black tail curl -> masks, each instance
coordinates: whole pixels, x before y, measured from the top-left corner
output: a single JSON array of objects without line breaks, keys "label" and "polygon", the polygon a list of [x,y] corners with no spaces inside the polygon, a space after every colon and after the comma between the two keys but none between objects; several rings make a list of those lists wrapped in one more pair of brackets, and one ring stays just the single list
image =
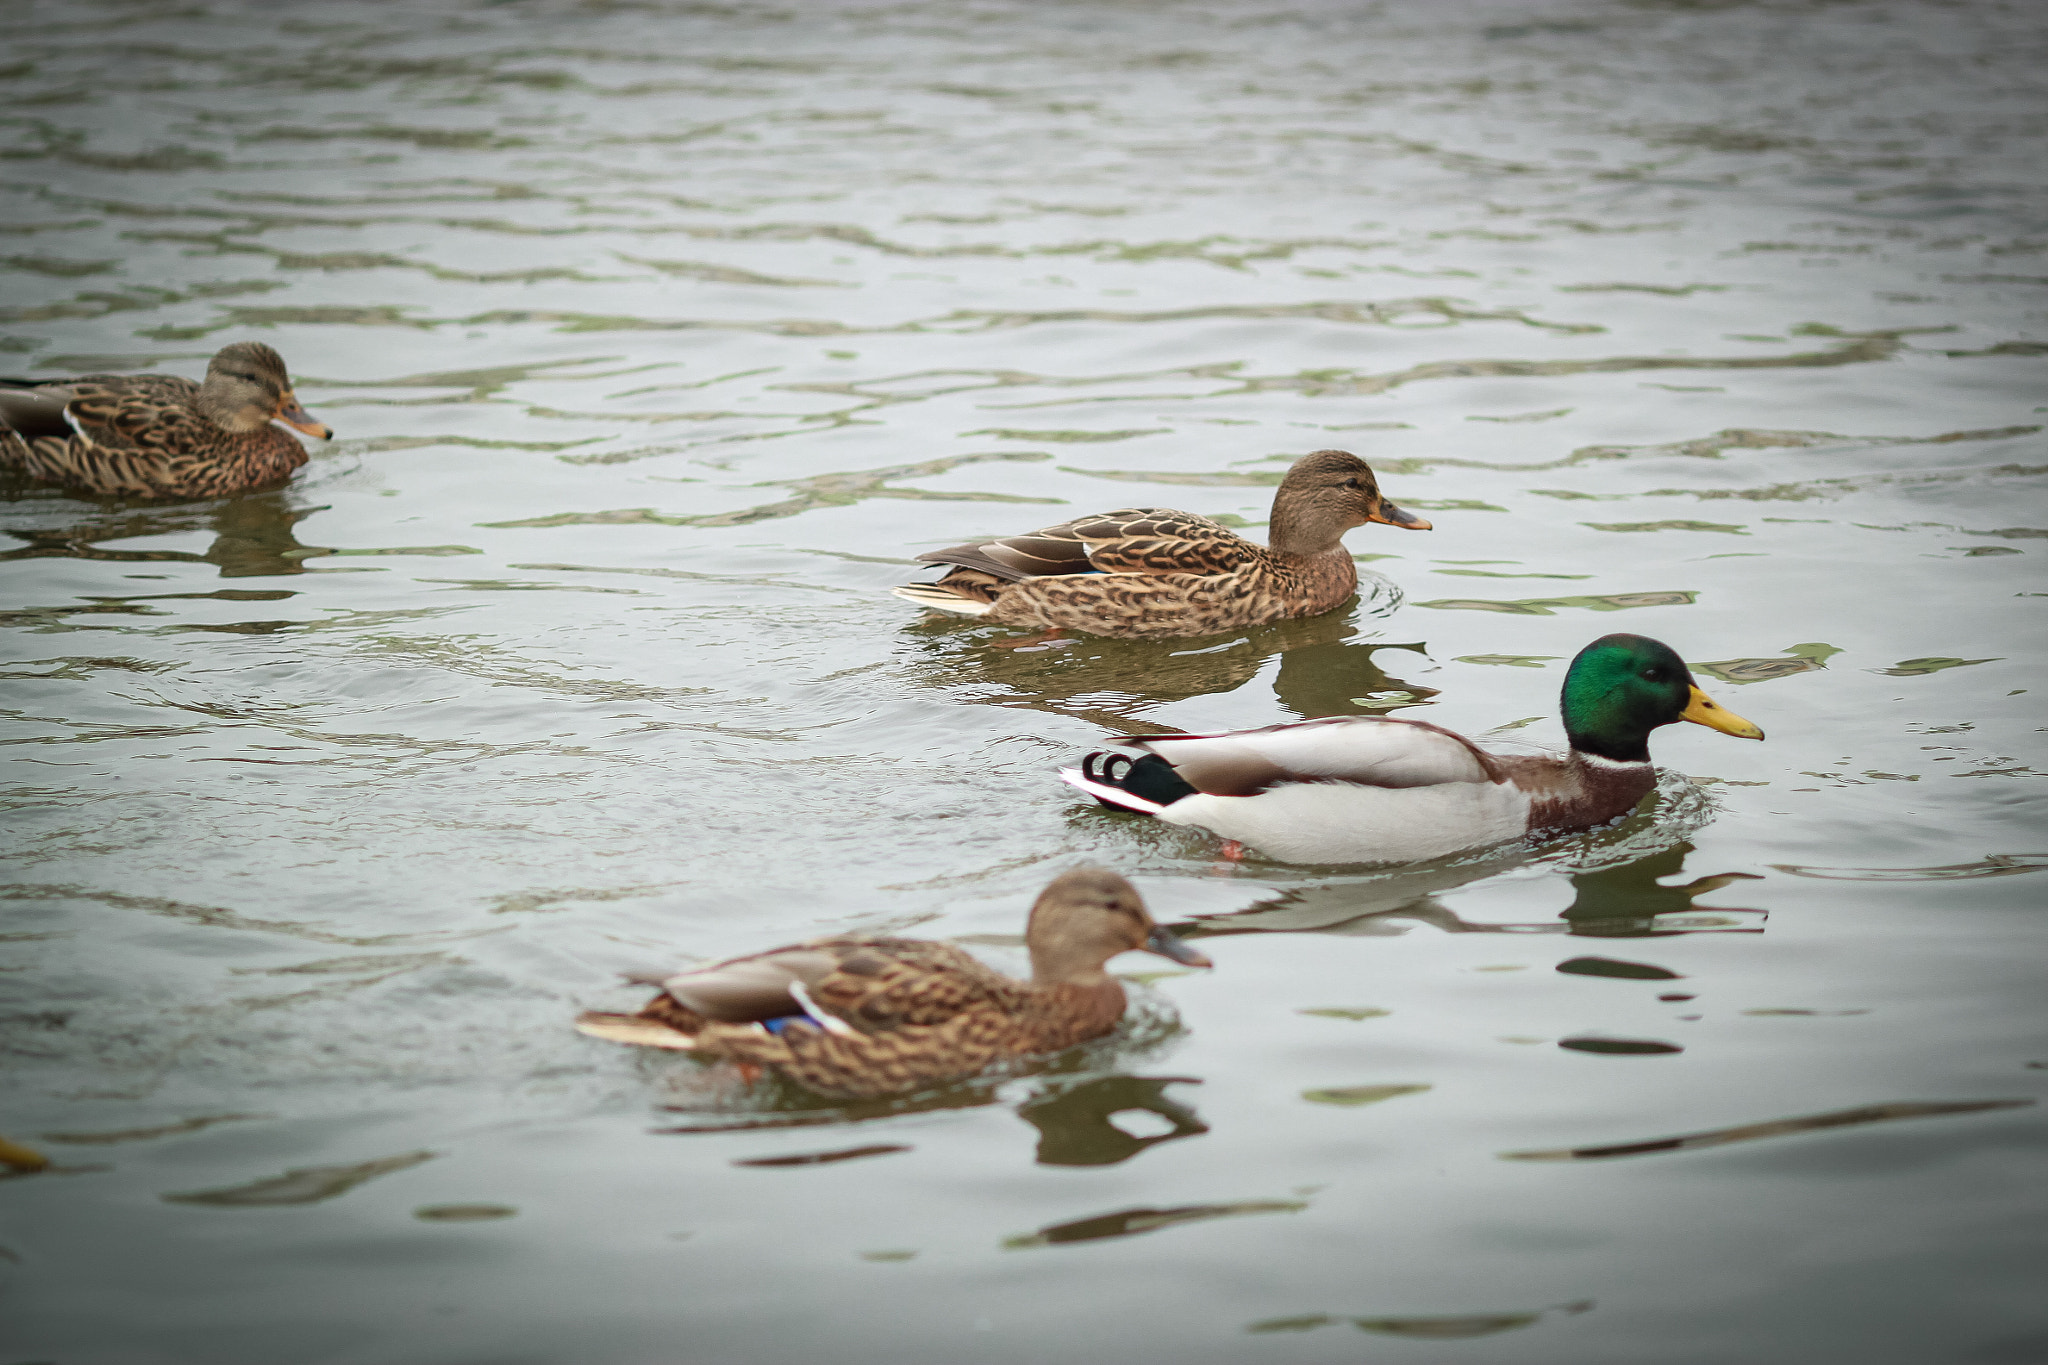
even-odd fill
[{"label": "black tail curl", "polygon": [[[1197,789],[1182,778],[1166,760],[1155,754],[1146,754],[1135,757],[1123,752],[1097,751],[1084,756],[1081,763],[1082,775],[1094,782],[1129,792],[1148,801],[1164,806],[1196,793]],[[1099,796],[1098,803],[1112,809],[1127,809]]]}]

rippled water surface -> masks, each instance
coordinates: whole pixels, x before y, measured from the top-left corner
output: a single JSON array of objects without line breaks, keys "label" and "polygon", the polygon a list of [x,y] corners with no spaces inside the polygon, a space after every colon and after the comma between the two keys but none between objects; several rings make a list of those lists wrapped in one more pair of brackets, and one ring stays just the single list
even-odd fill
[{"label": "rippled water surface", "polygon": [[[0,373],[199,372],[228,340],[272,343],[337,436],[286,489],[211,504],[103,504],[19,484],[4,491],[7,681],[6,1134],[55,1162],[0,1184],[7,1365],[776,1362],[2023,1362],[2048,1358],[2041,1304],[2042,691],[2048,319],[2048,26],[2034,4],[1533,0],[1523,3],[261,4],[142,2],[0,9]],[[1667,639],[1769,742],[1661,731],[1655,806],[1595,837],[1396,872],[1219,864],[1206,836],[1096,810],[1051,776],[1105,733],[1393,711],[1513,743],[1555,743],[1562,661],[1610,629]],[[1023,909],[1053,872],[1087,858],[1131,873],[1158,915],[1202,935],[1214,972],[1141,974],[1122,1033],[1040,1069],[851,1110],[574,1034],[574,1013],[638,1001],[614,976],[851,928],[958,938],[1014,968]],[[1353,532],[1377,580],[1339,613],[1223,638],[1020,649],[1006,629],[930,618],[886,594],[921,550],[1119,505],[1174,505],[1259,526],[1285,462],[1329,445],[1358,451],[1434,533]]]}]

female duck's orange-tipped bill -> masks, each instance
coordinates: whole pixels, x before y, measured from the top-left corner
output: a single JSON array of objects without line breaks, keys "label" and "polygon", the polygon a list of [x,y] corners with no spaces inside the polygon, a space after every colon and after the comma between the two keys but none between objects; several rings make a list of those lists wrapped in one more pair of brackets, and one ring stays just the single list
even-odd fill
[{"label": "female duck's orange-tipped bill", "polygon": [[1148,937],[1144,950],[1160,955],[1187,966],[1207,968],[1214,965],[1207,956],[1181,940],[1164,927],[1155,927]]},{"label": "female duck's orange-tipped bill", "polygon": [[49,1159],[39,1152],[4,1138],[0,1138],[0,1164],[20,1173],[27,1173],[45,1170],[50,1166]]},{"label": "female duck's orange-tipped bill", "polygon": [[597,1012],[582,1013],[576,1020],[576,1029],[585,1035],[621,1043],[677,1050],[693,1050],[696,1036],[680,1032],[656,1021],[639,1016]]},{"label": "female duck's orange-tipped bill", "polygon": [[297,430],[322,440],[333,439],[332,429],[319,421],[306,411],[293,394],[286,394],[275,417]]},{"label": "female duck's orange-tipped bill", "polygon": [[1433,530],[1432,523],[1403,509],[1388,501],[1382,500],[1368,518],[1370,522],[1384,524],[1410,530]]},{"label": "female duck's orange-tipped bill", "polygon": [[1766,737],[1760,727],[1719,705],[1696,686],[1690,689],[1690,702],[1679,718],[1739,738],[1762,740]]}]

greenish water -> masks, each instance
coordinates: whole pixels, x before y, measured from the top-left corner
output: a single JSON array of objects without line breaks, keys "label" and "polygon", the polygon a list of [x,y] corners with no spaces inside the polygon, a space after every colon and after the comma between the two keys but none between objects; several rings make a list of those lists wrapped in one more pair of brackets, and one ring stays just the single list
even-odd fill
[{"label": "greenish water", "polygon": [[[230,339],[270,341],[338,436],[287,489],[213,504],[115,506],[16,485],[3,502],[8,769],[1,1131],[57,1165],[0,1181],[0,1365],[617,1365],[834,1360],[2016,1365],[2048,1356],[2042,1301],[2043,580],[2048,204],[2040,176],[2048,25],[2026,4],[1605,4],[232,5],[8,4],[0,72],[0,373],[202,367]],[[1509,745],[1555,744],[1562,661],[1611,629],[1666,639],[1768,742],[1661,731],[1655,809],[1558,846],[1389,872],[1218,864],[1199,834],[1099,812],[1052,776],[1107,733],[1394,710]],[[1151,973],[1121,1034],[1042,1069],[851,1110],[575,1035],[574,1013],[636,1002],[615,976],[852,928],[959,938],[1008,966],[1036,889],[1082,859],[1122,869],[1217,961],[1213,973]],[[1375,579],[1354,608],[1232,637],[1013,651],[1003,630],[930,618],[886,594],[920,550],[1133,503],[1262,521],[1285,462],[1327,445],[1356,450],[1434,533],[1353,532]]]}]

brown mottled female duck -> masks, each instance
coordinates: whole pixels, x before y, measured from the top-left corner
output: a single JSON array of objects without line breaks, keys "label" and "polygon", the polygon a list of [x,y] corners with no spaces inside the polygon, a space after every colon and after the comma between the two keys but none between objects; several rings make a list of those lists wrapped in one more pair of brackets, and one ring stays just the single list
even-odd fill
[{"label": "brown mottled female duck", "polygon": [[898,586],[894,594],[927,607],[1017,625],[1126,638],[1172,638],[1203,635],[1327,612],[1347,600],[1357,588],[1356,566],[1341,542],[1345,531],[1372,521],[1411,530],[1431,530],[1431,523],[1398,508],[1381,495],[1369,465],[1349,452],[1324,449],[1293,464],[1273,498],[1268,547],[1256,545],[1206,517],[1169,509],[1122,509],[1010,537],[920,554],[919,560],[955,566],[936,582]]},{"label": "brown mottled female duck", "polygon": [[585,1012],[576,1023],[582,1033],[614,1041],[688,1051],[780,1071],[819,1094],[848,1098],[874,1097],[964,1079],[999,1061],[1058,1051],[1113,1030],[1126,1005],[1125,991],[1104,965],[1124,951],[1145,950],[1191,966],[1210,966],[1208,959],[1153,922],[1138,892],[1121,875],[1082,867],[1057,877],[1036,899],[1025,933],[1033,971],[1028,983],[997,972],[951,944],[894,937],[844,936],[798,944],[657,980],[663,991],[636,1015]]},{"label": "brown mottled female duck", "polygon": [[299,405],[282,356],[265,344],[244,342],[226,346],[213,357],[202,384],[172,375],[94,375],[62,380],[0,380],[0,467],[92,495],[155,498],[207,498],[229,496],[282,481],[308,460],[302,443],[270,424],[275,420],[326,441],[334,434]]},{"label": "brown mottled female duck", "polygon": [[1571,750],[1565,755],[1498,755],[1447,729],[1408,718],[1341,716],[1213,735],[1156,735],[1124,739],[1139,755],[1095,752],[1060,776],[1105,805],[1207,830],[1278,860],[1305,863],[1388,863],[1416,861],[1523,838],[1539,838],[1593,827],[1629,813],[1656,785],[1646,741],[1652,729],[1687,721],[1739,738],[1763,739],[1762,729],[1715,703],[1695,685],[1685,663],[1662,641],[1617,633],[1593,641],[1574,658],[1564,679],[1560,707]]}]

